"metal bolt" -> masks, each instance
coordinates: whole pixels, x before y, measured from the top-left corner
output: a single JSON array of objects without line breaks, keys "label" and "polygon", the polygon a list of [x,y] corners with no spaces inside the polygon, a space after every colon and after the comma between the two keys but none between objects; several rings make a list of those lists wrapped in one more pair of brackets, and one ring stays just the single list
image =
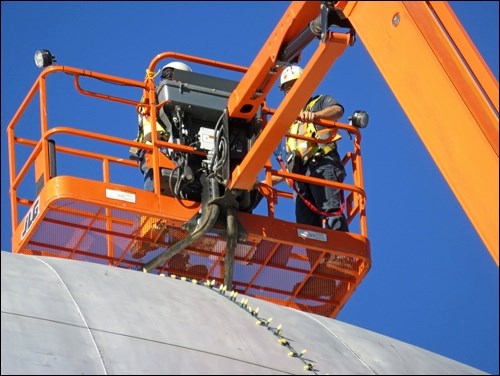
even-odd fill
[{"label": "metal bolt", "polygon": [[393,16],[392,23],[394,27],[397,27],[399,25],[400,21],[400,15],[401,14],[397,13]]}]

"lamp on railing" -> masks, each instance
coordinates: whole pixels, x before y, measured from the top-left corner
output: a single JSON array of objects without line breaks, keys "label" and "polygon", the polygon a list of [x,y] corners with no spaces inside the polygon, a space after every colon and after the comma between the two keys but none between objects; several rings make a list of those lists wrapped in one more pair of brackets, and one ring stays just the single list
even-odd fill
[{"label": "lamp on railing", "polygon": [[57,62],[54,55],[52,55],[50,51],[45,49],[41,49],[36,51],[34,56],[35,64],[40,68],[44,68],[52,65],[56,65],[58,63]]},{"label": "lamp on railing", "polygon": [[352,125],[358,128],[364,128],[368,125],[369,117],[367,111],[357,110],[348,118],[350,121],[350,125]]}]

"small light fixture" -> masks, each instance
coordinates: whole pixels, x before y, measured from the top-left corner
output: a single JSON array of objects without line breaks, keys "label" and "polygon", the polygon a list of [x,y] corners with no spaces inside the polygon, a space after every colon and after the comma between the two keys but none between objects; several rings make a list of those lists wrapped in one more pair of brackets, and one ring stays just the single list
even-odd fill
[{"label": "small light fixture", "polygon": [[50,51],[45,49],[41,49],[36,51],[34,56],[35,64],[40,68],[44,68],[52,65],[56,65],[58,63],[57,62],[54,55],[52,55]]},{"label": "small light fixture", "polygon": [[358,128],[364,128],[368,125],[369,117],[368,113],[365,111],[359,110],[353,111],[353,115],[348,118],[350,120],[350,124]]}]

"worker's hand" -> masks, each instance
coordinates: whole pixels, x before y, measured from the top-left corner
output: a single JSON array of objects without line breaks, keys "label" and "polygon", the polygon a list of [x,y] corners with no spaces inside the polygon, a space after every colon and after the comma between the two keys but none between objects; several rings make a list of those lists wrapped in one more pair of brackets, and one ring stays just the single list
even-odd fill
[{"label": "worker's hand", "polygon": [[[273,175],[271,180],[271,186],[273,186],[280,183],[286,179],[284,178],[279,176]],[[256,181],[252,189],[257,189],[262,185],[268,185],[265,179],[261,181]]]},{"label": "worker's hand", "polygon": [[301,121],[306,122],[315,122],[313,121],[317,119],[317,114],[313,112],[307,111],[302,111],[300,114]]}]

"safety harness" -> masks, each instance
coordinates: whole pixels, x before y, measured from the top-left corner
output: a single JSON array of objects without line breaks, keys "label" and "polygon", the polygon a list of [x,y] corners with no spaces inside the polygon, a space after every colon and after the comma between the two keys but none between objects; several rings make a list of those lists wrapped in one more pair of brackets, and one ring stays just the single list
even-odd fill
[{"label": "safety harness", "polygon": [[[297,195],[304,203],[309,209],[315,213],[324,217],[340,216],[343,214],[345,207],[344,191],[340,190],[341,205],[338,211],[332,212],[325,212],[320,210],[312,203],[306,198],[302,195],[297,187],[297,183],[292,179],[286,178],[287,183],[294,191]],[[282,171],[287,172],[288,170],[286,164],[280,154],[274,152],[275,156],[277,160],[280,165]]]},{"label": "safety harness", "polygon": [[[287,152],[291,153],[296,152],[302,159],[304,163],[312,157],[322,150],[326,155],[335,148],[335,142],[342,138],[340,134],[336,133],[332,141],[327,144],[321,144],[308,140],[303,140],[292,137],[288,137],[286,142]],[[289,133],[292,135],[297,135],[320,140],[328,139],[331,135],[332,129],[328,128],[317,130],[315,124],[311,122],[305,123],[299,120],[295,120],[291,125]],[[303,111],[310,111],[321,98],[320,94],[310,99],[308,103],[304,108]]]},{"label": "safety harness", "polygon": [[[302,140],[292,137],[288,137],[286,143],[287,152],[290,153],[296,152],[305,164],[311,158],[323,151],[324,156],[335,148],[335,142],[342,138],[337,132],[332,142],[325,145],[321,145],[312,141]],[[311,122],[305,123],[296,119],[290,128],[290,134],[295,135],[300,135],[311,138],[322,139],[327,139],[331,134],[332,130],[328,128],[317,131],[315,124]],[[309,209],[315,213],[324,217],[340,216],[344,211],[345,205],[344,194],[343,190],[340,190],[341,201],[341,205],[340,209],[334,212],[325,212],[320,210],[302,195],[297,187],[297,183],[294,180],[286,178],[287,183],[295,192]],[[304,111],[310,111],[316,103],[322,96],[319,95],[312,98],[304,108]],[[288,171],[287,166],[280,154],[275,151],[275,155],[280,166],[283,171]]]},{"label": "safety harness", "polygon": [[[150,141],[145,139],[145,136],[153,131],[153,127],[151,123],[150,118],[146,115],[146,111],[144,107],[145,99],[144,94],[141,98],[140,103],[137,107],[138,119],[138,128],[137,135],[135,141],[140,143],[151,144]],[[156,123],[156,130],[158,137],[161,141],[169,141],[171,131],[157,118]],[[136,158],[140,156],[144,151],[135,147],[130,147],[130,154]],[[146,72],[147,78],[153,79],[158,75],[160,71],[159,70],[156,74],[147,70]]]}]

